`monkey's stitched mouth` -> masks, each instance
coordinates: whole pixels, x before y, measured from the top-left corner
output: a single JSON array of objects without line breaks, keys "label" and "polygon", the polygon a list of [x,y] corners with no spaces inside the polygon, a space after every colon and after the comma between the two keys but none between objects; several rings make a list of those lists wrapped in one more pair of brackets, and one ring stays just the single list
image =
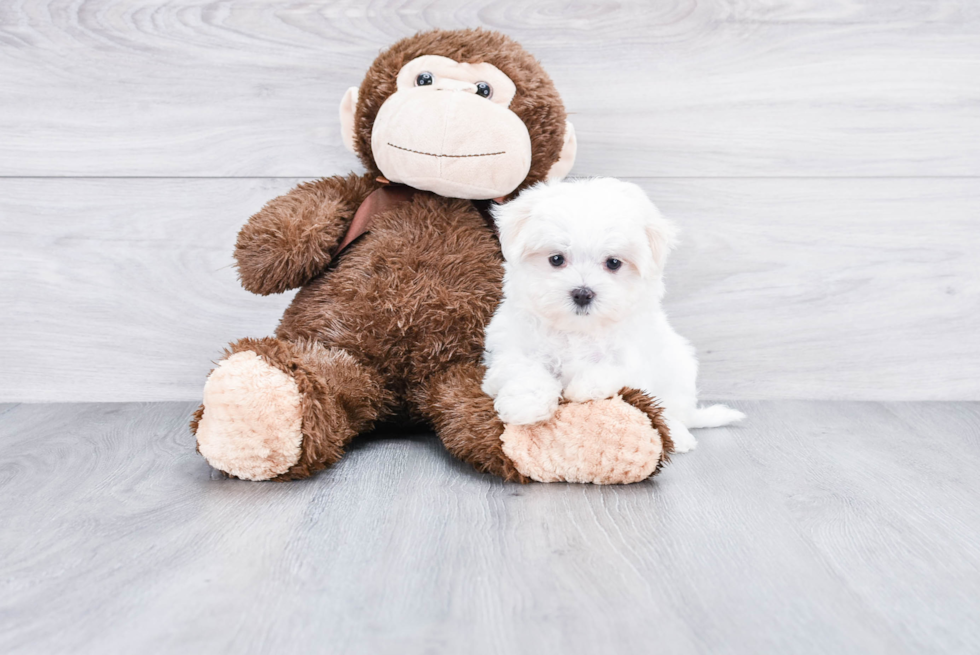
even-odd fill
[{"label": "monkey's stitched mouth", "polygon": [[501,155],[507,153],[505,151],[486,153],[456,155],[452,154],[438,154],[419,151],[407,148],[388,142],[387,145],[397,149],[417,154],[441,158],[462,158],[479,157]]}]

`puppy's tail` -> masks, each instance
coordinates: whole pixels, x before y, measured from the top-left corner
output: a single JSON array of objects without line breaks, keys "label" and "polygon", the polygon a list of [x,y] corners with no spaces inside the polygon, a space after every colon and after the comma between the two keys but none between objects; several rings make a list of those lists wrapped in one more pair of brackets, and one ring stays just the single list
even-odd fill
[{"label": "puppy's tail", "polygon": [[690,415],[690,421],[686,423],[688,428],[699,428],[718,427],[728,425],[740,421],[745,418],[745,414],[739,411],[722,404],[718,404],[707,407],[696,408]]}]

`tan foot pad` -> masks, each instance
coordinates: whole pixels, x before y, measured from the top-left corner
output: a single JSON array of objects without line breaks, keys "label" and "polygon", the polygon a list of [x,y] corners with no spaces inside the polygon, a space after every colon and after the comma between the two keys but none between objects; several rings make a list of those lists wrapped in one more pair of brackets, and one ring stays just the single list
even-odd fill
[{"label": "tan foot pad", "polygon": [[553,418],[547,422],[523,426],[507,425],[501,437],[504,451],[523,475],[540,482],[573,482],[603,484],[624,484],[644,480],[655,471],[663,456],[663,444],[659,433],[655,430],[646,414],[618,397],[610,399],[561,405]]},{"label": "tan foot pad", "polygon": [[197,429],[198,446],[201,453],[213,467],[240,478],[251,480],[267,480],[285,472],[299,460],[302,441],[301,395],[293,378],[265,362],[255,352],[243,351],[234,354],[221,362],[208,378],[204,388],[204,412]]}]

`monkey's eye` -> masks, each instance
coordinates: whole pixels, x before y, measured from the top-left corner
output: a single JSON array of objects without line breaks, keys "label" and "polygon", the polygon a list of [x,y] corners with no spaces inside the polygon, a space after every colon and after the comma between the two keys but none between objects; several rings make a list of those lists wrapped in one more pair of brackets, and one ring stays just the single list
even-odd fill
[{"label": "monkey's eye", "polygon": [[611,271],[616,271],[621,267],[622,263],[621,261],[615,258],[608,258],[605,263],[606,268]]},{"label": "monkey's eye", "polygon": [[433,75],[429,72],[422,72],[417,76],[416,81],[416,86],[425,86],[433,84]]},{"label": "monkey's eye", "polygon": [[559,267],[563,265],[565,261],[564,256],[560,254],[556,254],[549,257],[549,263],[554,267]]},{"label": "monkey's eye", "polygon": [[477,82],[476,85],[477,89],[476,94],[485,98],[490,98],[492,95],[492,87],[488,83],[484,82]]}]

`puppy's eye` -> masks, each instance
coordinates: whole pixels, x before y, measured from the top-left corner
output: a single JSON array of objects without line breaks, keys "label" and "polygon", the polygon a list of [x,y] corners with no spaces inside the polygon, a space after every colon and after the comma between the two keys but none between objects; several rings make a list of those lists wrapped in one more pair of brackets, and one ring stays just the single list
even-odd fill
[{"label": "puppy's eye", "polygon": [[422,72],[417,76],[416,81],[416,86],[422,86],[431,85],[433,82],[433,75],[429,72]]},{"label": "puppy's eye", "polygon": [[605,263],[606,268],[611,271],[616,271],[621,267],[622,263],[621,261],[615,258],[608,258]]},{"label": "puppy's eye", "polygon": [[476,94],[485,98],[490,98],[492,95],[492,87],[488,83],[484,82],[477,82],[476,85],[477,89]]},{"label": "puppy's eye", "polygon": [[564,256],[560,254],[556,254],[549,257],[549,263],[554,267],[559,267],[563,265],[565,261]]}]

